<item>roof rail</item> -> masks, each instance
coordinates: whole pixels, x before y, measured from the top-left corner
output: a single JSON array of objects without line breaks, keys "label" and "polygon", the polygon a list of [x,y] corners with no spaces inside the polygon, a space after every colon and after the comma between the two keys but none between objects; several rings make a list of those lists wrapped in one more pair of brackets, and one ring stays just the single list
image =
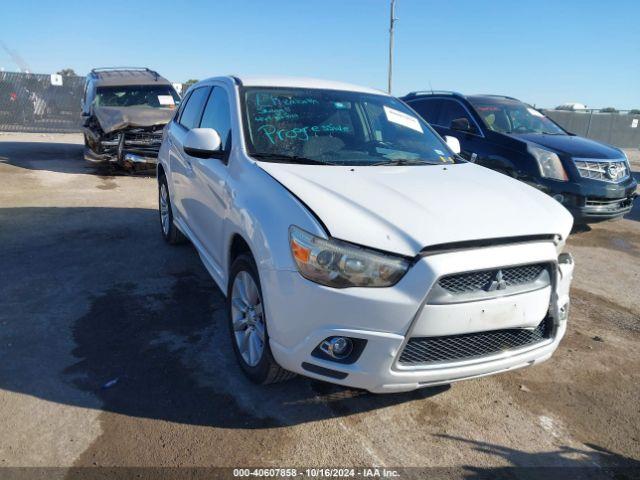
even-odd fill
[{"label": "roof rail", "polygon": [[97,67],[99,68],[94,68],[90,71],[92,72],[96,72],[96,73],[104,71],[149,71],[151,70],[147,67]]},{"label": "roof rail", "polygon": [[148,72],[154,76],[157,81],[160,75],[156,71],[152,70],[147,67],[97,67],[99,68],[94,68],[90,71],[90,75],[96,76],[101,73],[116,72],[128,72],[132,71],[141,72]]},{"label": "roof rail", "polygon": [[476,94],[476,96],[490,97],[497,98],[501,98],[514,100],[519,101],[519,100],[513,97],[503,95],[489,94]]},{"label": "roof rail", "polygon": [[406,97],[415,97],[421,95],[445,95],[460,96],[464,96],[460,93],[455,91],[439,90],[423,90],[419,91],[413,91],[404,96]]}]

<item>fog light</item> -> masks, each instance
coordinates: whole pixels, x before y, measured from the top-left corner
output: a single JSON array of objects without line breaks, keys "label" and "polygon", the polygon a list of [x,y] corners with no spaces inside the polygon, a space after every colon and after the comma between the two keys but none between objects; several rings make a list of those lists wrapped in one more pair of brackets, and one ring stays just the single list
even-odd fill
[{"label": "fog light", "polygon": [[552,195],[554,196],[552,197],[557,201],[562,204],[564,201],[564,196],[561,194]]},{"label": "fog light", "polygon": [[351,352],[353,348],[353,343],[351,339],[346,337],[333,337],[326,340],[322,343],[321,349],[326,353],[332,357],[337,359],[341,359],[347,357]]},{"label": "fog light", "polygon": [[352,364],[357,361],[367,345],[367,340],[353,337],[335,336],[329,336],[320,342],[311,353],[313,357],[342,364]]}]

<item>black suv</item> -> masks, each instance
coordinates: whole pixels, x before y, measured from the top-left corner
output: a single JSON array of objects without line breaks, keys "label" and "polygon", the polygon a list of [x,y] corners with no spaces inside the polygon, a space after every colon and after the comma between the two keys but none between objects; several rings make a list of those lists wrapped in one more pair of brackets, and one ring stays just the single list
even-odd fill
[{"label": "black suv", "polygon": [[413,92],[402,98],[411,107],[433,126],[440,135],[454,136],[459,140],[463,158],[519,179],[553,196],[573,214],[577,223],[587,223],[620,217],[631,210],[637,184],[631,175],[629,163],[623,150],[571,134],[536,109],[511,97],[488,95],[465,96],[454,92]]}]

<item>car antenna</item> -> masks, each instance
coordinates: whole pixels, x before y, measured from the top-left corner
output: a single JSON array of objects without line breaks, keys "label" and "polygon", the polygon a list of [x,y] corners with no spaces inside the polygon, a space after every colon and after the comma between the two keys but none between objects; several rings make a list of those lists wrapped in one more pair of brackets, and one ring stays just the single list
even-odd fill
[{"label": "car antenna", "polygon": [[431,82],[429,79],[429,86],[432,94],[434,93]]}]

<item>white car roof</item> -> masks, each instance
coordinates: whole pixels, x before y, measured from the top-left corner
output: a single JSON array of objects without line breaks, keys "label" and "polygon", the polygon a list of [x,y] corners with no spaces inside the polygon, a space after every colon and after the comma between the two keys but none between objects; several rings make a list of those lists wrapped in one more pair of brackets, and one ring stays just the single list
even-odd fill
[{"label": "white car roof", "polygon": [[[315,78],[283,76],[234,76],[241,82],[243,86],[264,87],[279,87],[302,88],[311,88],[346,91],[358,92],[382,95],[387,95],[387,93],[380,90],[348,83]],[[219,77],[206,80],[220,79]],[[226,80],[234,77],[225,77]]]}]

